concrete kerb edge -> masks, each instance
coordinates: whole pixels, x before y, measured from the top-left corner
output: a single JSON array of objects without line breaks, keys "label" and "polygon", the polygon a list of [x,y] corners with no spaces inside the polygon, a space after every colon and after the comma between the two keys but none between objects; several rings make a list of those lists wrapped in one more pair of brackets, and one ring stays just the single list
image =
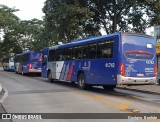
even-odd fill
[{"label": "concrete kerb edge", "polygon": [[1,99],[0,100],[0,104],[2,104],[8,96],[8,91],[5,87],[1,85],[2,89],[1,93],[2,92],[4,92],[4,93]]},{"label": "concrete kerb edge", "polygon": [[151,91],[146,91],[138,89],[135,89],[123,87],[116,87],[117,89],[121,89],[133,91],[145,93],[151,94],[160,95],[160,93]]},{"label": "concrete kerb edge", "polygon": [[2,92],[2,85],[0,83],[0,92]]}]

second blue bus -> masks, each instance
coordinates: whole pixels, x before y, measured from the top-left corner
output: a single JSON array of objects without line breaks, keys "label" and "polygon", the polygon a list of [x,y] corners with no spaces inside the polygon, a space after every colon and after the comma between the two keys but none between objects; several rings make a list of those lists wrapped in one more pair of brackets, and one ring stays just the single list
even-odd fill
[{"label": "second blue bus", "polygon": [[15,63],[14,61],[15,68],[15,72],[17,73],[21,73],[23,75],[30,73],[41,73],[42,61],[42,53],[30,51],[26,52],[25,52],[21,54],[17,54],[15,57]]}]

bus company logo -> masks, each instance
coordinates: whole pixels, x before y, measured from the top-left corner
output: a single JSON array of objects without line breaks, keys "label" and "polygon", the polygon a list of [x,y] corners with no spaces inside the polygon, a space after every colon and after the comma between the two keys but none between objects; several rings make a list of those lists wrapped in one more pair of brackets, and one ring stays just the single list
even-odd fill
[{"label": "bus company logo", "polygon": [[11,119],[11,114],[2,114],[2,119]]},{"label": "bus company logo", "polygon": [[154,64],[154,61],[146,61],[147,64]]}]

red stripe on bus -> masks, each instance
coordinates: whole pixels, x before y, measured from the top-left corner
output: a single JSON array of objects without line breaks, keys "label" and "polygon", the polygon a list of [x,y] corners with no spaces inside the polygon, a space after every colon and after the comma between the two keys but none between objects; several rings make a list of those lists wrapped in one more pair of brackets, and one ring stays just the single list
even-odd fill
[{"label": "red stripe on bus", "polygon": [[72,72],[73,74],[73,69],[74,65],[72,64],[70,68],[68,73],[67,80],[70,81],[71,80]]}]

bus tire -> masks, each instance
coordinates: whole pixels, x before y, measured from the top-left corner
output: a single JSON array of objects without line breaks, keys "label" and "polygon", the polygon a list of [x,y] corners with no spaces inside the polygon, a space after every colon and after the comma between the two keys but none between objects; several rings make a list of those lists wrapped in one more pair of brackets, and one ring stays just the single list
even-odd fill
[{"label": "bus tire", "polygon": [[103,88],[106,90],[112,90],[117,86],[115,85],[103,85]]},{"label": "bus tire", "polygon": [[158,80],[159,82],[158,81],[159,85],[160,87],[160,79]]},{"label": "bus tire", "polygon": [[84,73],[80,73],[78,76],[78,87],[83,90],[90,88],[89,87],[89,86],[90,85],[86,84],[85,77]]},{"label": "bus tire", "polygon": [[49,71],[48,74],[48,82],[52,83],[53,81],[51,71]]}]

